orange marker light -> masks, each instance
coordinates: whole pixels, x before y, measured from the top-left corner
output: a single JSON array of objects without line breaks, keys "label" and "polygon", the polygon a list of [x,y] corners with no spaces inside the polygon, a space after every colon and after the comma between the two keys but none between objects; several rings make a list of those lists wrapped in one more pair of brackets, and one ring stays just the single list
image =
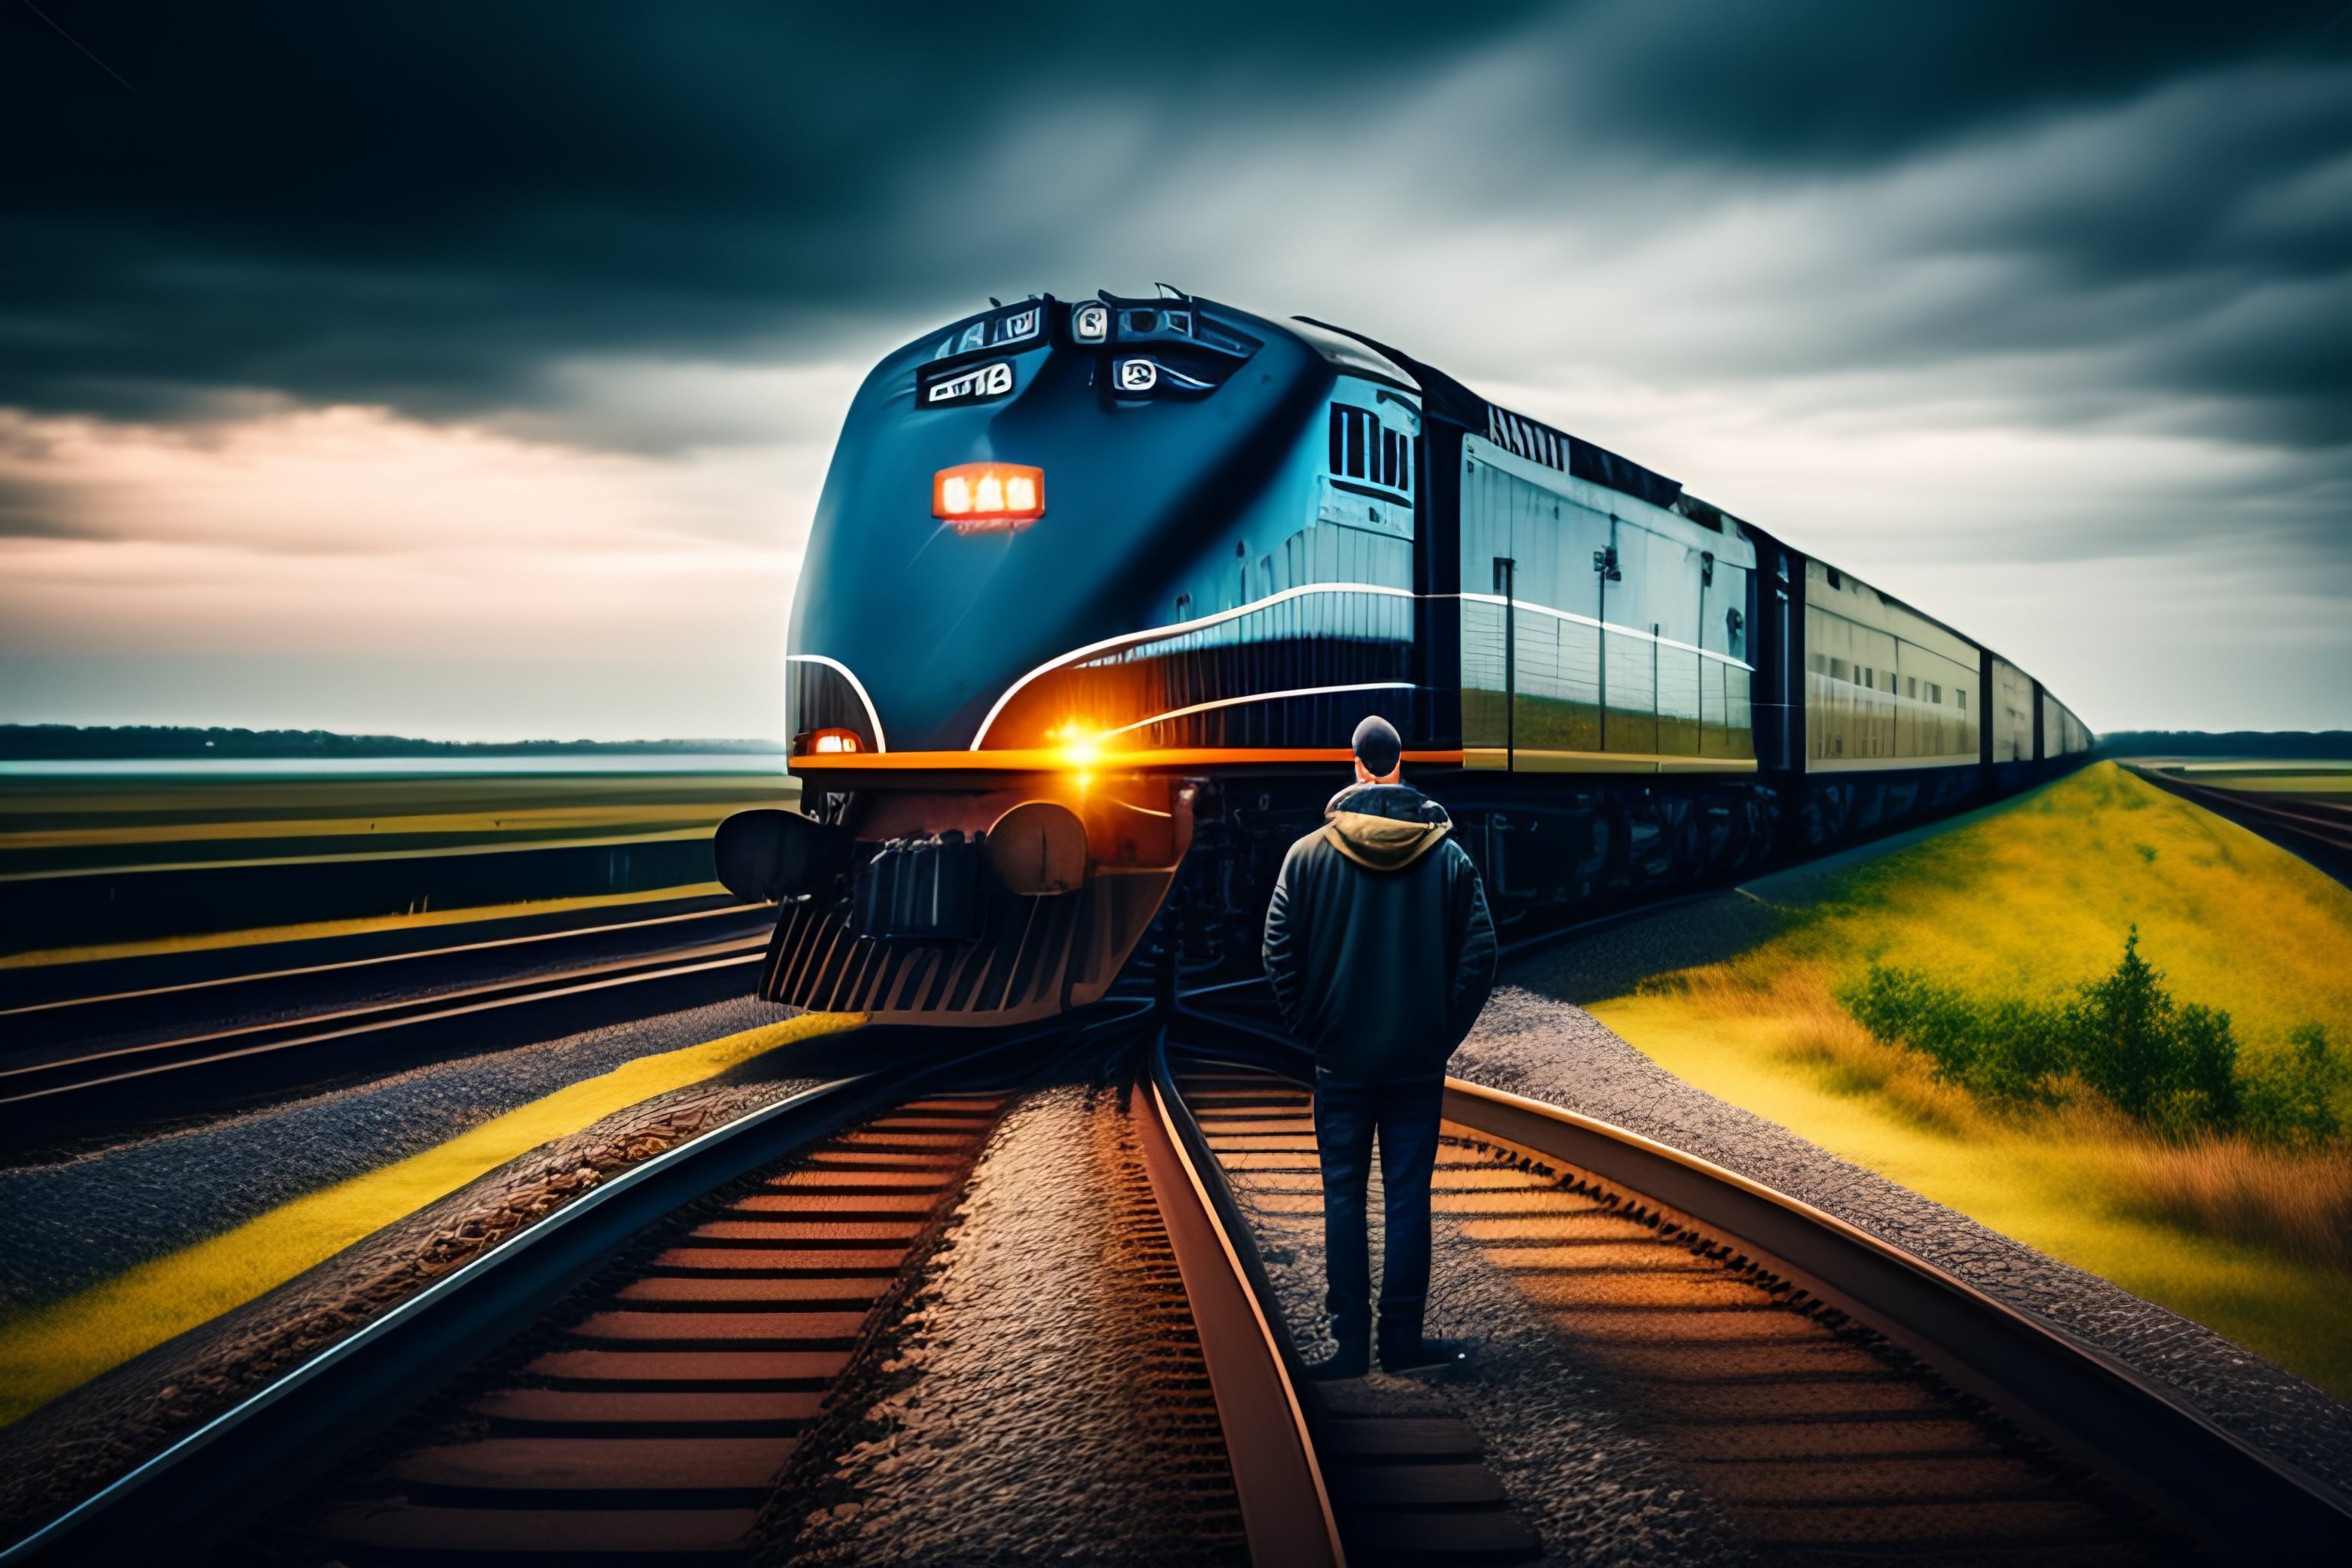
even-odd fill
[{"label": "orange marker light", "polygon": [[838,727],[814,731],[804,738],[803,753],[827,754],[854,753],[863,751],[862,740],[855,731]]},{"label": "orange marker light", "polygon": [[1045,506],[1044,474],[1040,468],[990,462],[960,465],[937,471],[932,487],[932,514],[961,531],[993,531],[1023,528],[1043,515]]}]

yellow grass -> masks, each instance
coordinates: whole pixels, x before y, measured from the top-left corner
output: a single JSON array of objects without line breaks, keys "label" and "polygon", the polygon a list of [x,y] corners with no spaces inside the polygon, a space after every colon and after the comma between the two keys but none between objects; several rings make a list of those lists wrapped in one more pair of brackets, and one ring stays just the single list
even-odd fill
[{"label": "yellow grass", "polygon": [[2163,971],[2176,997],[2229,1010],[2252,1051],[2273,1049],[2296,1025],[2318,1021],[2336,1040],[2352,1047],[2352,892],[2283,848],[2105,763],[2024,796],[2014,805],[1860,868],[1803,911],[1794,930],[1739,962],[1776,972],[1798,958],[1820,963],[1839,982],[1859,976],[1870,962],[1921,970],[1981,998],[2053,999],[2115,967],[2129,926],[2137,923],[2143,955]]},{"label": "yellow grass", "polygon": [[2352,1270],[2352,1150],[2291,1152],[2250,1146],[2239,1141],[2216,1139],[2180,1148],[2148,1142],[2135,1148],[2117,1183],[2130,1207],[2157,1219],[2201,1234],[2253,1240],[2292,1258]]},{"label": "yellow grass", "polygon": [[[2215,1235],[2208,1225],[2185,1226],[2166,1207],[2164,1177],[2140,1163],[2161,1151],[2137,1138],[2103,1139],[2064,1116],[2005,1121],[1966,1103],[1946,1105],[1956,1123],[1949,1126],[1812,1061],[1802,1022],[1768,1013],[1722,1018],[1690,1008],[1683,996],[1624,998],[1595,1008],[1596,1016],[1664,1067],[1704,1089],[1789,1128],[1832,1152],[2042,1251],[2204,1323],[2344,1399],[2352,1398],[2352,1281],[2342,1268],[2306,1261],[2273,1245]],[[1889,1077],[1917,1086],[1896,1067]]]},{"label": "yellow grass", "polygon": [[5,1426],[89,1379],[249,1300],[523,1153],[656,1094],[703,1080],[786,1044],[860,1025],[860,1015],[806,1015],[794,1019],[635,1060],[509,1111],[424,1152],[299,1198],[230,1230],[46,1306],[0,1320],[0,1426]]},{"label": "yellow grass", "polygon": [[1870,1038],[1833,999],[1874,962],[1923,971],[1979,998],[2050,1000],[2113,968],[2132,923],[2176,997],[2231,1010],[2250,1058],[2278,1049],[2292,1027],[2318,1021],[2341,1047],[2352,1047],[2352,893],[2284,850],[2105,763],[1837,878],[1780,935],[1730,962],[1664,977],[1594,1011],[1633,1044],[1688,1080],[2001,1231],[2217,1329],[2345,1397],[2352,1397],[2352,1161],[2338,1153],[2288,1155],[2227,1140],[2179,1150],[2079,1104],[2047,1112],[1999,1112],[1932,1079],[1923,1059]]},{"label": "yellow grass", "polygon": [[598,895],[268,927],[47,950],[0,955],[0,970],[47,966],[344,936],[388,931],[420,929],[715,895],[727,891],[716,881],[608,895]]}]

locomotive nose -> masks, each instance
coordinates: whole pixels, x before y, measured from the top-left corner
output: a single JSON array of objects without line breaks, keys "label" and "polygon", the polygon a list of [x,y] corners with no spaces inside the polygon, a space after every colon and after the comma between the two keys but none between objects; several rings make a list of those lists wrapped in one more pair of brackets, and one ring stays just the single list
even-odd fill
[{"label": "locomotive nose", "polygon": [[816,753],[817,736],[841,730],[859,752],[951,753],[976,747],[1055,745],[1045,731],[1093,715],[1066,711],[1016,734],[984,731],[1004,693],[1068,651],[1172,615],[1165,574],[1261,487],[1276,431],[1301,425],[1329,376],[1295,344],[1244,331],[1230,315],[1187,299],[1062,302],[1044,297],[999,309],[905,348],[869,376],[850,413],[821,502],[803,578],[793,625],[790,731],[795,760]]}]

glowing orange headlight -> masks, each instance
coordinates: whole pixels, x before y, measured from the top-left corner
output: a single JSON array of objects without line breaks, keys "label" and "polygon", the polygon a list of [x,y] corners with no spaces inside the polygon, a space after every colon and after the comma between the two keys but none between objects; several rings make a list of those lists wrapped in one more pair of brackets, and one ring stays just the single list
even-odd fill
[{"label": "glowing orange headlight", "polygon": [[990,462],[960,465],[937,471],[932,489],[932,514],[960,530],[1017,528],[1038,519],[1046,508],[1042,468]]},{"label": "glowing orange headlight", "polygon": [[810,732],[803,738],[801,749],[803,754],[835,754],[860,752],[863,749],[862,740],[856,732],[844,728],[827,728]]}]

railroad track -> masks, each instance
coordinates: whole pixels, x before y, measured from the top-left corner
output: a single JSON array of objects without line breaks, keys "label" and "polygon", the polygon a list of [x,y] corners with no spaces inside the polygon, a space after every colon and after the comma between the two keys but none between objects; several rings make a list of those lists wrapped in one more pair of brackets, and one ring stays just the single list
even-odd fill
[{"label": "railroad track", "polygon": [[583,919],[581,913],[511,917],[438,931],[444,941],[419,943],[424,931],[397,930],[157,953],[0,971],[0,1018],[9,1066],[58,1047],[139,1044],[166,1029],[260,1021],[505,979],[590,962],[644,956],[721,939],[762,933],[773,926],[772,910],[724,898],[696,897],[633,910],[627,919]]},{"label": "railroad track", "polygon": [[709,1215],[681,1225],[625,1280],[593,1287],[568,1326],[541,1331],[547,1348],[468,1401],[463,1416],[479,1431],[401,1454],[371,1477],[376,1497],[338,1504],[311,1528],[336,1560],[459,1558],[524,1551],[570,1558],[651,1555],[723,1556],[748,1552],[796,1457],[838,1406],[835,1396],[951,1214],[973,1162],[1009,1096],[970,1092],[909,1100],[814,1145],[782,1173],[760,1178]]},{"label": "railroad track", "polygon": [[[751,1115],[630,1170],[375,1321],[4,1554],[0,1564],[100,1561],[289,1541],[342,1561],[732,1561],[787,1546],[814,1476],[866,1406],[876,1352],[1013,1086],[1154,1024],[1145,1003],[1130,1001],[1003,1037],[911,1073],[843,1080]],[[1746,1539],[1777,1562],[1905,1560],[2107,1563],[2313,1556],[2352,1531],[2346,1500],[2250,1449],[2132,1372],[1834,1218],[1696,1159],[1559,1109],[1461,1082],[1449,1084],[1438,1205],[1549,1331],[1564,1339]],[[1518,1456],[1507,1488],[1478,1426],[1434,1393],[1308,1380],[1243,1206],[1276,1197],[1295,1216],[1320,1206],[1309,1106],[1295,1052],[1234,1019],[1184,1006],[1143,1060],[1132,1103],[1152,1193],[1195,1333],[1250,1553],[1260,1563],[1460,1564],[1533,1561],[1543,1550],[1524,1495],[1545,1481]]]},{"label": "railroad track", "polygon": [[[1941,1560],[2094,1563],[2251,1558],[2312,1559],[2352,1538],[2352,1501],[2252,1449],[2136,1373],[1836,1218],[1717,1167],[1590,1118],[1458,1080],[1449,1080],[1436,1205],[1587,1364],[1600,1367],[1666,1453],[1774,1561]],[[1359,1557],[1413,1543],[1507,1561],[1519,1528],[1481,1460],[1479,1435],[1456,1415],[1396,1409],[1342,1385],[1308,1384],[1307,1417],[1330,1477],[1343,1535]],[[1264,1038],[1196,1014],[1184,1020],[1168,1089],[1184,1101],[1220,1171],[1235,1234],[1247,1234],[1231,1188],[1320,1212],[1309,1093]]]},{"label": "railroad track", "polygon": [[[789,1527],[795,1493],[860,1412],[877,1339],[900,1308],[1010,1090],[1045,1053],[1069,1051],[1136,1027],[1142,1007],[1115,1003],[1088,1016],[1009,1035],[914,1074],[843,1080],[746,1117],[638,1166],[460,1269],[203,1428],[5,1554],[0,1564],[238,1554],[257,1544],[343,1561],[738,1561]],[[1330,1513],[1278,1344],[1161,1091],[1148,1087],[1133,1106],[1155,1203],[1199,1343],[1253,1559],[1310,1565],[1340,1561]],[[462,1405],[425,1442],[388,1439],[324,1507],[303,1495],[345,1454],[454,1383]]]},{"label": "railroad track", "polygon": [[2303,795],[2273,796],[2261,792],[2225,789],[2200,784],[2160,769],[2135,766],[2130,770],[2141,778],[2260,835],[2307,860],[2337,879],[2352,885],[2352,805]]},{"label": "railroad track", "polygon": [[[335,1081],[352,1073],[409,1068],[466,1051],[546,1037],[740,996],[768,940],[765,929],[709,934],[712,924],[743,925],[746,910],[720,910],[667,921],[659,934],[691,938],[617,957],[565,960],[559,945],[567,939],[611,941],[611,926],[524,938],[540,967],[469,984],[425,984],[426,962],[510,953],[509,942],[478,943],[143,990],[129,995],[142,1005],[172,1005],[191,991],[233,984],[246,986],[364,969],[373,978],[399,964],[419,980],[390,998],[320,1008],[123,1044],[63,1047],[0,1069],[0,1142],[20,1150],[160,1119],[174,1120],[234,1105],[250,1098]],[[71,1019],[77,1007],[105,1007],[124,998],[111,995],[39,1005],[0,1016],[16,1047],[27,1019]]]}]

